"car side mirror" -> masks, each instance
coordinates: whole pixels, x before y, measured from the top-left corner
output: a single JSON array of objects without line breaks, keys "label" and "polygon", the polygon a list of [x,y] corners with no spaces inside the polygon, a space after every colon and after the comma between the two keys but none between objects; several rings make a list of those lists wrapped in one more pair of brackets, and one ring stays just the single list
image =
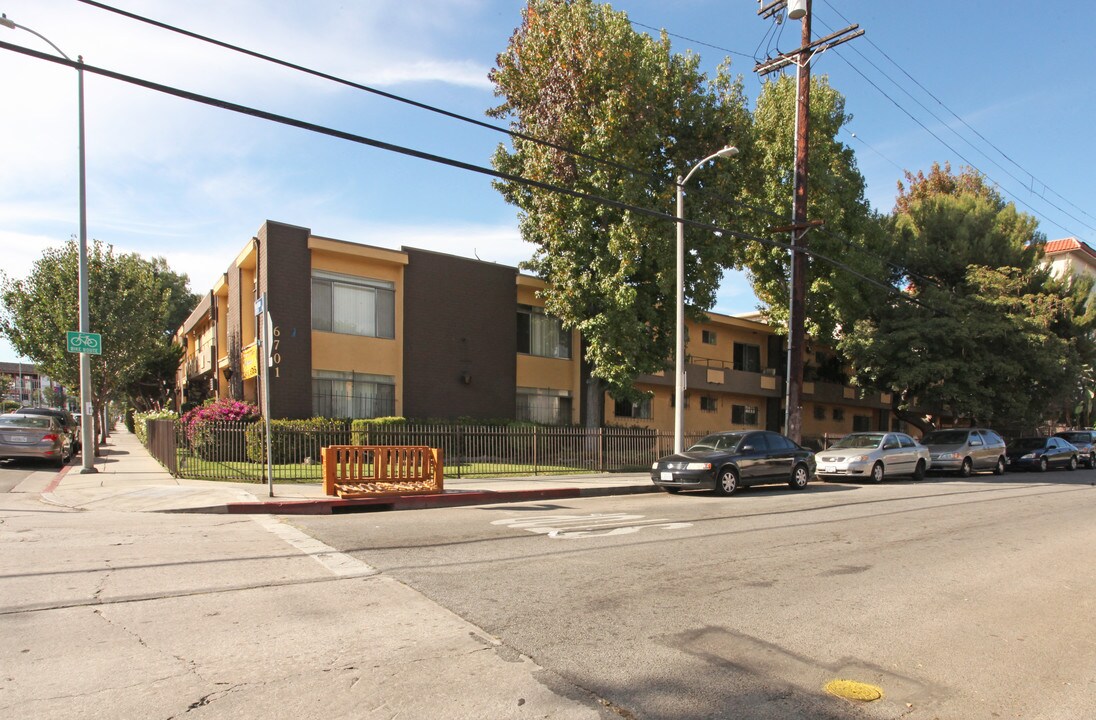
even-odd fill
[{"label": "car side mirror", "polygon": [[741,448],[743,453],[753,452],[756,448],[752,445],[745,445]]}]

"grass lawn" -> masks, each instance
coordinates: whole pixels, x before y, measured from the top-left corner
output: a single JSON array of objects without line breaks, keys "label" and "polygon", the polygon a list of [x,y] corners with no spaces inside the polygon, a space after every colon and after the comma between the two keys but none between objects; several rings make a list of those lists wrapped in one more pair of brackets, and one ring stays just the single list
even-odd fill
[{"label": "grass lawn", "polygon": [[[265,480],[264,464],[245,461],[219,461],[205,460],[180,450],[178,454],[179,472],[182,477],[192,479],[221,480],[239,482],[261,482]],[[536,465],[509,463],[471,462],[457,466],[447,465],[445,469],[445,478],[480,478],[513,476],[591,474],[598,471],[580,467],[561,465]],[[321,463],[274,465],[274,482],[318,483],[322,481],[322,467]]]}]

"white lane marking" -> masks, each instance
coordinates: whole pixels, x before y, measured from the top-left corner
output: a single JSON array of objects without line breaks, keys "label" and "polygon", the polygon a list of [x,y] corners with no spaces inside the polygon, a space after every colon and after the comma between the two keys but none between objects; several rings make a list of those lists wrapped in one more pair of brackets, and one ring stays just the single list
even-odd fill
[{"label": "white lane marking", "polygon": [[372,575],[378,572],[375,568],[351,556],[337,550],[272,516],[266,515],[251,515],[252,519],[265,529],[315,560],[335,575],[342,577],[356,577]]},{"label": "white lane marking", "polygon": [[692,523],[669,522],[667,518],[648,518],[644,516],[620,513],[596,514],[586,515],[558,515],[550,516],[509,518],[493,521],[491,525],[501,525],[543,535],[555,539],[574,539],[632,534],[646,528],[660,528],[666,530],[673,530],[691,527]]}]

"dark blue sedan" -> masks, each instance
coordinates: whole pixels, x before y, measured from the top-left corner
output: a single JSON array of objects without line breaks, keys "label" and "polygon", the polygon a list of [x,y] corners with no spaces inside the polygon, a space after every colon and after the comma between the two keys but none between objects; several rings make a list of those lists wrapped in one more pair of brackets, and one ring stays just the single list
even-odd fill
[{"label": "dark blue sedan", "polygon": [[759,484],[788,483],[793,489],[803,489],[815,472],[815,461],[813,452],[800,446],[781,434],[767,431],[718,432],[707,436],[683,452],[661,458],[652,465],[651,478],[655,485],[667,492],[673,493],[683,490],[708,489],[722,495],[731,495],[740,487]]},{"label": "dark blue sedan", "polygon": [[1056,437],[1027,437],[1013,439],[1007,444],[1006,453],[1010,469],[1025,469],[1045,472],[1052,467],[1059,467],[1076,470],[1079,460],[1079,451],[1075,446],[1063,439]]}]

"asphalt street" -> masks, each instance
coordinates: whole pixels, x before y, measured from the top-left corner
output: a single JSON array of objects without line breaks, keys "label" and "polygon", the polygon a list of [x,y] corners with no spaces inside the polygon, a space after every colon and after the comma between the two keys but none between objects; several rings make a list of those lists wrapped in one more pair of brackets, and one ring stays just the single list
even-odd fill
[{"label": "asphalt street", "polygon": [[[411,586],[564,679],[594,694],[623,717],[691,720],[705,718],[1030,718],[1045,720],[1096,716],[1096,471],[900,481],[874,485],[812,483],[803,493],[780,487],[747,490],[729,498],[703,494],[621,496],[561,502],[289,519],[305,532]],[[833,679],[849,679],[882,687],[884,699],[863,705],[826,695],[822,687]]]}]

